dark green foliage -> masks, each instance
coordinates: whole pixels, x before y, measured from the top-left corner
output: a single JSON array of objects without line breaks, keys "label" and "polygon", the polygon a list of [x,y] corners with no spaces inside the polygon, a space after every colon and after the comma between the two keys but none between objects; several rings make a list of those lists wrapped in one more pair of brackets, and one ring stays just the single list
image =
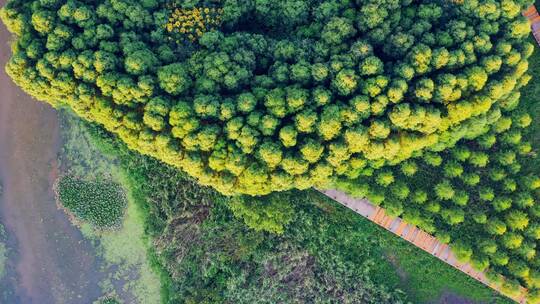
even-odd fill
[{"label": "dark green foliage", "polygon": [[123,216],[126,203],[123,191],[120,186],[108,181],[93,181],[83,180],[70,176],[63,176],[58,179],[55,189],[59,203],[70,212],[74,214],[77,219],[91,224],[98,229],[109,229],[114,228],[121,224],[121,220]]},{"label": "dark green foliage", "polygon": [[[122,139],[130,148],[182,169],[202,184],[211,186],[226,194],[264,195],[273,191],[328,186],[339,176],[357,178],[361,167],[378,168],[399,163],[428,150],[440,151],[453,146],[459,139],[477,137],[489,125],[494,124],[494,134],[505,132],[513,124],[509,118],[497,120],[500,108],[510,110],[516,107],[520,88],[528,82],[527,61],[533,48],[524,38],[529,32],[527,21],[520,16],[520,10],[530,3],[524,0],[481,2],[366,0],[350,1],[306,0],[208,1],[196,0],[175,2],[184,16],[198,14],[206,8],[212,10],[211,18],[196,26],[198,30],[217,29],[206,33],[188,30],[193,36],[182,39],[169,33],[167,24],[172,13],[169,1],[104,0],[94,1],[39,1],[9,0],[1,12],[2,20],[16,37],[7,70],[15,82],[33,96],[54,106],[65,105],[87,120],[99,123]],[[462,148],[452,154],[457,161],[468,159],[480,167],[484,162]],[[460,169],[450,162],[446,168],[449,177],[460,176]],[[517,127],[523,127],[531,122],[525,115],[515,117]],[[513,162],[511,155],[502,155],[497,161],[503,165]],[[519,137],[517,133],[500,140],[514,144]],[[492,146],[496,137],[485,137],[481,145]],[[441,162],[426,155],[426,161],[435,166]],[[493,172],[493,178],[504,178],[503,171]],[[414,168],[409,165],[405,174],[413,174]]]}]

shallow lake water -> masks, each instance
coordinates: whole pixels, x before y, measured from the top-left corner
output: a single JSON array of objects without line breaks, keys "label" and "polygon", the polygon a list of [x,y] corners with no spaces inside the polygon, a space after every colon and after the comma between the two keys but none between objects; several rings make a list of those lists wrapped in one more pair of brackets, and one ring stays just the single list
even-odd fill
[{"label": "shallow lake water", "polygon": [[[3,68],[10,54],[9,40],[10,36],[4,26],[0,24],[0,107],[0,180],[3,186],[3,194],[0,200],[0,221],[5,227],[8,233],[11,252],[8,262],[9,271],[6,278],[0,281],[0,302],[7,300],[2,298],[2,292],[9,295],[8,303],[90,303],[102,294],[98,285],[103,276],[99,271],[99,263],[95,255],[94,249],[88,241],[84,240],[79,230],[71,224],[63,212],[56,208],[52,187],[57,170],[56,160],[60,145],[58,120],[56,112],[49,106],[32,99],[15,86],[5,73]],[[5,0],[0,0],[0,6],[4,5]]]}]

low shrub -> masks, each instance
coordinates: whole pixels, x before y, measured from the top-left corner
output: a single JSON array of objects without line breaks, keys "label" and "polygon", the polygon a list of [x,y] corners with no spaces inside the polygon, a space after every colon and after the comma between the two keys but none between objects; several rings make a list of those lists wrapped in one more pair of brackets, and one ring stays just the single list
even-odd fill
[{"label": "low shrub", "polygon": [[235,197],[228,201],[228,205],[235,216],[243,219],[247,226],[258,231],[265,231],[278,234],[282,234],[286,225],[293,219],[294,211],[293,205],[295,204],[295,199],[292,193],[280,193],[264,197],[255,197],[243,196]]}]

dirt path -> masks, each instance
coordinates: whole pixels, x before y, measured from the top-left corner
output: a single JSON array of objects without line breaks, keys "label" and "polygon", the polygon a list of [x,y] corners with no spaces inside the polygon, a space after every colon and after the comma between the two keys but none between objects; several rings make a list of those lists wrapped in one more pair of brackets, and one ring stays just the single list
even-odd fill
[{"label": "dirt path", "polygon": [[[48,106],[33,100],[17,88],[9,79],[4,71],[5,63],[9,56],[10,49],[8,43],[10,36],[3,25],[0,25],[0,177],[4,186],[4,194],[0,203],[0,212],[1,218],[8,231],[16,241],[17,259],[10,262],[15,264],[17,277],[15,291],[18,303],[38,303],[42,304],[55,303],[89,303],[100,295],[98,284],[101,276],[91,245],[82,239],[80,232],[70,224],[63,213],[56,208],[51,188],[57,154],[59,147],[59,133],[56,113]],[[4,4],[5,0],[0,0],[0,5]]]}]

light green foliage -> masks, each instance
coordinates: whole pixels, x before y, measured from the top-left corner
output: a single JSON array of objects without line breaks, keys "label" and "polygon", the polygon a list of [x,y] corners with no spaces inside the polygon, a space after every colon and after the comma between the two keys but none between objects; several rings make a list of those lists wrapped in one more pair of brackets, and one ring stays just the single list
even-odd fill
[{"label": "light green foliage", "polygon": [[460,241],[455,241],[452,247],[452,250],[456,256],[457,260],[464,263],[469,262],[473,253],[471,247],[467,244]]},{"label": "light green foliage", "polygon": [[180,94],[187,90],[191,84],[191,80],[188,73],[183,65],[176,63],[161,67],[158,71],[157,76],[158,76],[159,86],[165,91],[170,94],[175,96]]},{"label": "light green foliage", "polygon": [[148,246],[144,230],[144,224],[142,212],[135,204],[128,199],[128,206],[126,210],[125,218],[120,229],[113,231],[97,234],[91,229],[83,228],[86,237],[99,241],[99,246],[100,252],[105,261],[111,265],[116,265],[118,268],[114,275],[118,279],[131,281],[124,287],[136,297],[137,303],[146,304],[158,303],[160,298],[160,279],[153,269],[147,253]]},{"label": "light green foliage", "polygon": [[247,226],[256,230],[257,231],[267,231],[273,233],[281,234],[284,232],[284,228],[293,218],[293,212],[294,210],[291,205],[295,203],[295,199],[292,195],[282,194],[278,194],[267,197],[254,198],[248,197],[236,197],[231,199],[228,204],[235,216],[243,219]]},{"label": "light green foliage", "polygon": [[428,152],[424,154],[423,159],[427,164],[431,166],[436,167],[440,166],[442,163],[442,158],[439,154]]},{"label": "light green foliage", "polygon": [[55,190],[59,203],[76,217],[80,221],[87,222],[99,229],[106,229],[117,228],[121,223],[126,203],[123,192],[119,185],[109,181],[89,181],[76,178],[68,175],[60,177],[55,186]]},{"label": "light green foliage", "polygon": [[446,180],[441,181],[443,182],[437,184],[435,187],[435,192],[438,198],[442,200],[449,200],[453,198],[455,193],[455,191],[450,181]]},{"label": "light green foliage", "polygon": [[375,178],[377,184],[381,185],[382,186],[387,186],[394,182],[395,179],[394,176],[391,171],[380,171]]},{"label": "light green foliage", "polygon": [[[363,161],[372,168],[396,164],[426,151],[439,151],[454,146],[459,139],[476,137],[492,123],[497,134],[508,130],[512,123],[509,118],[495,119],[501,110],[515,109],[521,87],[528,82],[527,63],[533,49],[525,39],[529,24],[518,12],[529,3],[521,0],[491,1],[489,5],[436,2],[359,0],[355,1],[304,0],[254,1],[190,1],[172,4],[162,1],[108,0],[90,1],[35,1],[9,0],[1,12],[1,18],[16,38],[12,45],[13,55],[5,68],[12,79],[29,94],[54,106],[68,106],[81,117],[99,124],[117,135],[131,148],[183,170],[202,184],[211,186],[225,194],[265,195],[274,191],[328,186],[339,176],[356,176],[354,164]],[[193,39],[178,41],[166,29],[173,7],[199,15],[205,8],[218,13],[214,31],[194,33]],[[524,128],[531,121],[525,116],[519,116],[515,124]],[[510,155],[502,155],[499,162],[511,162]]]},{"label": "light green foliage", "polygon": [[505,218],[506,221],[509,227],[510,228],[514,230],[523,230],[527,227],[529,222],[528,215],[525,213],[521,211],[517,210],[513,210],[513,211],[508,212]]},{"label": "light green foliage", "polygon": [[[511,292],[510,285],[517,284],[531,288],[535,286],[533,274],[537,274],[539,267],[536,261],[538,241],[540,237],[539,220],[540,212],[536,203],[540,200],[540,180],[534,167],[529,170],[530,165],[538,162],[535,153],[518,153],[526,138],[520,135],[527,130],[514,121],[523,119],[521,115],[501,110],[493,126],[485,130],[480,138],[459,141],[454,148],[438,152],[429,152],[395,166],[371,170],[366,174],[365,168],[354,181],[341,180],[338,186],[353,193],[356,186],[366,190],[364,196],[370,200],[374,194],[381,198],[376,203],[387,209],[389,213],[395,214],[396,206],[401,206],[400,213],[405,220],[422,228],[449,242],[459,260],[470,263],[477,269],[491,269],[513,281],[505,281],[505,292]],[[411,189],[412,197],[395,187]],[[408,169],[412,161],[418,165],[417,170]]]},{"label": "light green foliage", "polygon": [[407,161],[401,164],[401,170],[405,176],[413,176],[417,173],[418,169],[418,167],[414,161]]}]

